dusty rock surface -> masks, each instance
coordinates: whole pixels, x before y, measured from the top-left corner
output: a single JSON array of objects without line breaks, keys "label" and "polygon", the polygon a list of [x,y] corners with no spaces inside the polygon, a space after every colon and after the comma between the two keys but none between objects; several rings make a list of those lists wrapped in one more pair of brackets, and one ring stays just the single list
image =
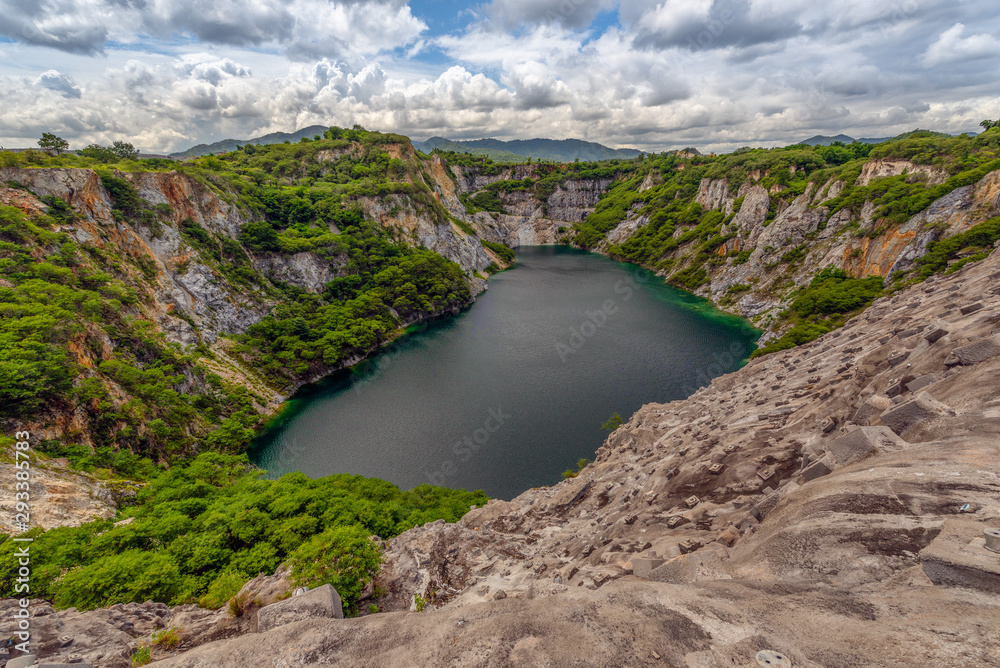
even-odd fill
[{"label": "dusty rock surface", "polygon": [[[112,518],[118,508],[112,493],[105,484],[89,476],[71,471],[57,464],[49,462],[44,466],[35,466],[32,471],[31,488],[31,525],[47,529],[59,526],[76,526],[97,518]],[[14,525],[16,517],[16,468],[10,464],[0,465],[0,532],[11,534],[20,533],[20,529]]]}]

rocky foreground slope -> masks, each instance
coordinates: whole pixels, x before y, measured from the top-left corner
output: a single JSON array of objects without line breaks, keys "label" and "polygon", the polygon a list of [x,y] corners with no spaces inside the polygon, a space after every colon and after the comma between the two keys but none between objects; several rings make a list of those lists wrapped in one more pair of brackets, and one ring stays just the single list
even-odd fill
[{"label": "rocky foreground slope", "polygon": [[164,666],[209,667],[349,665],[562,666],[755,666],[758,651],[774,650],[794,666],[827,668],[883,666],[1000,665],[1000,554],[986,550],[983,531],[1000,523],[1000,253],[987,259],[878,301],[846,326],[807,345],[761,358],[679,402],[646,405],[608,438],[594,463],[569,480],[472,511],[456,524],[436,523],[408,531],[389,542],[380,581],[379,613],[349,620],[313,616],[257,634],[255,605],[276,599],[282,575],[258,578],[246,590],[253,602],[241,616],[147,603],[88,612],[46,610],[38,625],[50,639],[39,654],[64,657],[74,653],[101,666],[127,666],[129,652],[156,627],[179,627],[182,644],[158,655]]}]

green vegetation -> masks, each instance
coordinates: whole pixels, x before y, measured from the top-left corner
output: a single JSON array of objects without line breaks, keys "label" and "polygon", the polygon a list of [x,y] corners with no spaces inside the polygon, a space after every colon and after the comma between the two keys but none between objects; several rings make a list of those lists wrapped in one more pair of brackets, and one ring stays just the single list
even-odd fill
[{"label": "green vegetation", "polygon": [[156,646],[168,651],[173,649],[179,645],[181,640],[179,630],[173,626],[153,633],[151,639],[151,645]]},{"label": "green vegetation", "polygon": [[153,661],[150,647],[145,645],[140,645],[130,657],[130,664],[136,667],[148,665]]},{"label": "green vegetation", "polygon": [[810,342],[825,333],[841,326],[852,315],[862,310],[883,292],[883,278],[876,276],[861,279],[853,278],[843,271],[829,266],[816,275],[808,285],[800,290],[782,317],[791,327],[783,336],[754,351],[751,358],[790,348]]},{"label": "green vegetation", "polygon": [[515,250],[504,244],[497,243],[486,240],[482,240],[482,245],[495,254],[503,262],[508,265],[513,264],[516,258]]},{"label": "green vegetation", "polygon": [[918,271],[921,279],[940,272],[951,273],[960,269],[968,263],[984,259],[992,252],[994,246],[1000,239],[1000,217],[994,217],[969,229],[965,232],[929,244],[926,255],[918,260]]},{"label": "green vegetation", "polygon": [[44,133],[38,143],[39,147],[45,150],[53,151],[58,154],[69,149],[69,144],[66,140],[51,133]]},{"label": "green vegetation", "polygon": [[[423,485],[407,493],[386,482],[345,475],[312,480],[298,473],[268,482],[240,456],[259,424],[268,395],[220,376],[217,353],[205,345],[183,347],[167,341],[156,329],[157,267],[140,245],[78,241],[63,226],[76,224],[78,213],[59,198],[44,198],[48,211],[30,217],[14,207],[0,207],[0,415],[15,420],[76,411],[88,430],[36,445],[39,458],[68,457],[72,467],[107,481],[110,491],[124,500],[118,517],[134,519],[126,525],[96,520],[80,527],[31,532],[40,556],[33,560],[33,594],[83,609],[146,599],[244,610],[234,596],[248,579],[288,561],[296,583],[334,583],[350,611],[381,563],[381,543],[368,537],[390,538],[409,527],[438,519],[454,521],[487,498],[480,492],[455,491]],[[429,176],[401,136],[331,128],[323,139],[296,143],[246,147],[234,153],[189,161],[139,160],[132,145],[91,146],[77,154],[0,153],[4,165],[18,167],[65,166],[94,168],[111,200],[116,223],[157,239],[175,225],[186,258],[175,271],[202,271],[252,304],[274,304],[269,315],[242,334],[223,338],[221,348],[274,388],[283,388],[367,355],[413,322],[462,308],[472,299],[462,269],[365,214],[383,201],[446,225],[455,221],[434,197]],[[140,196],[134,181],[142,171],[178,170],[237,209],[247,220],[237,239],[192,217],[180,219],[168,204],[153,205]],[[308,252],[329,264],[335,276],[318,294],[268,279],[257,270],[254,259]],[[0,591],[13,596],[14,543],[0,535]],[[193,318],[179,307],[173,312],[198,331]],[[176,635],[154,638],[154,645],[167,647]],[[110,238],[100,221],[94,221],[99,236]],[[494,251],[506,258],[513,251],[498,245]],[[149,647],[133,656],[148,661]]]},{"label": "green vegetation", "polygon": [[[148,459],[138,456],[182,452],[196,439],[229,422],[249,426],[257,421],[249,413],[252,401],[248,392],[209,372],[194,355],[184,353],[152,331],[149,321],[141,317],[139,290],[135,286],[142,272],[132,258],[115,255],[110,249],[78,244],[67,233],[54,231],[59,220],[48,214],[30,220],[18,209],[0,206],[0,271],[8,284],[0,289],[0,415],[14,418],[37,413],[42,408],[80,409],[89,416],[92,434],[99,445],[95,450],[64,441],[38,446],[41,452],[54,456],[68,456],[83,469],[113,468],[124,474],[141,478],[148,476],[153,468]],[[199,394],[181,393],[176,389],[189,376],[203,388]],[[125,402],[114,401],[111,386],[126,391],[129,397]],[[65,216],[65,210],[50,199],[50,212]],[[103,352],[104,341],[110,341],[115,351],[106,357]],[[70,346],[77,346],[79,354],[70,353]]]},{"label": "green vegetation", "polygon": [[102,163],[115,163],[125,160],[136,160],[139,153],[132,144],[122,141],[116,141],[110,146],[103,146],[95,144],[91,144],[77,153],[82,156],[92,158]]},{"label": "green vegetation", "polygon": [[[413,526],[440,519],[457,521],[473,504],[482,505],[488,500],[483,494],[421,485],[406,493],[387,482],[342,474],[314,480],[296,472],[273,481],[260,479],[260,471],[249,466],[245,456],[206,453],[158,474],[139,492],[135,505],[118,513],[134,521],[121,527],[104,520],[46,531],[33,528],[33,594],[53,599],[58,606],[85,609],[147,599],[175,604],[201,601],[203,605],[221,606],[238,590],[237,586],[261,572],[271,573],[281,563],[290,558],[296,582],[310,584],[333,583],[340,593],[347,611],[353,610],[359,594],[381,563],[380,544],[368,540],[371,534],[386,540]],[[13,597],[17,574],[16,543],[0,535],[0,594]]]},{"label": "green vegetation", "polygon": [[567,479],[576,477],[591,462],[588,458],[582,458],[578,460],[576,470],[572,469],[568,469],[561,474],[563,479]]}]

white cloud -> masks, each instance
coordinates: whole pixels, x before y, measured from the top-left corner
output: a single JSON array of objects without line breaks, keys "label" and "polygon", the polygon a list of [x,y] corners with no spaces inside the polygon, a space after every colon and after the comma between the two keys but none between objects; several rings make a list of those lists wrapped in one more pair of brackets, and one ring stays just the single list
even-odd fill
[{"label": "white cloud", "polygon": [[48,2],[13,0],[0,0],[0,35],[28,45],[49,47],[73,53],[94,54],[105,52],[110,40],[123,43],[139,43],[148,36],[170,39],[181,37],[193,38],[204,44],[239,46],[276,46],[297,59],[370,55],[413,43],[428,26],[413,15],[406,0],[229,0],[225,2],[204,2],[200,0],[52,0]]},{"label": "white cloud", "polygon": [[81,90],[68,76],[55,70],[48,70],[40,75],[35,82],[36,85],[52,90],[60,92],[66,97],[71,98],[77,98],[81,97]]},{"label": "white cloud", "polygon": [[1000,42],[990,34],[977,34],[962,38],[966,26],[962,23],[957,23],[942,33],[937,41],[930,45],[921,59],[925,67],[934,67],[946,64],[952,64],[981,59],[1000,57]]}]

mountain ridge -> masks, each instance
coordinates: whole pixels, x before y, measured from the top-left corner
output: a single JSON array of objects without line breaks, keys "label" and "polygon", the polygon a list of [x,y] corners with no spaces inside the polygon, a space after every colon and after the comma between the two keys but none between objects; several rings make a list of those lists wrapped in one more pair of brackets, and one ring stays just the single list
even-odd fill
[{"label": "mountain ridge", "polygon": [[298,141],[303,138],[312,138],[316,135],[321,135],[327,130],[329,126],[313,125],[290,133],[276,132],[245,140],[231,139],[225,139],[209,144],[201,143],[186,150],[169,154],[171,158],[183,159],[219,153],[226,153],[236,150],[246,144],[264,145]]},{"label": "mountain ridge", "polygon": [[423,142],[412,142],[417,150],[428,153],[436,149],[482,155],[497,161],[524,162],[528,158],[560,162],[571,162],[575,160],[590,161],[613,159],[627,159],[636,157],[643,152],[635,149],[613,149],[598,143],[572,138],[557,140],[542,138],[508,141],[491,138],[472,140],[456,140],[435,136]]}]

